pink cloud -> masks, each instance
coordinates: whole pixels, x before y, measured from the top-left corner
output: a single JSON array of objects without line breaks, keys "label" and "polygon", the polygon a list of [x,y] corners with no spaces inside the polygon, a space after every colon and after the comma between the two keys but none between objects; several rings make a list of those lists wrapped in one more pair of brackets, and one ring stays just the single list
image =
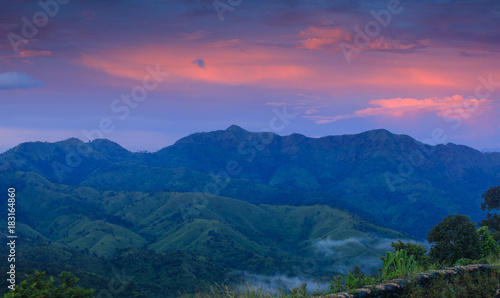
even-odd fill
[{"label": "pink cloud", "polygon": [[[316,50],[341,51],[340,45],[342,42],[346,42],[354,46],[353,41],[355,34],[354,30],[347,30],[337,27],[333,28],[329,27],[318,27],[312,26],[302,30],[298,34],[290,37],[299,39],[300,44],[299,48],[303,49]],[[359,50],[408,50],[413,48],[419,44],[416,43],[404,44],[396,40],[384,38],[385,37],[379,37],[375,38],[370,38],[369,43]]]},{"label": "pink cloud", "polygon": [[434,113],[440,117],[449,118],[459,118],[462,120],[467,120],[473,115],[483,113],[494,101],[487,99],[466,99],[460,95],[453,95],[455,96],[441,98],[435,97],[424,99],[403,98],[381,99],[373,100],[368,103],[375,107],[371,107],[356,111],[352,114],[348,114],[335,116],[305,116],[319,124],[324,124],[333,122],[344,119],[370,116],[381,117],[393,117],[414,116],[429,113]]},{"label": "pink cloud", "polygon": [[339,43],[343,41],[348,41],[352,40],[351,34],[345,31],[340,28],[328,28],[316,27],[312,26],[300,31],[298,35],[291,36],[300,39],[301,44],[300,48],[308,49],[313,50],[320,50],[325,49],[325,46]]},{"label": "pink cloud", "polygon": [[[363,92],[381,92],[377,94],[406,94],[415,98],[425,98],[431,96],[444,96],[451,93],[472,94],[478,84],[477,77],[497,62],[491,57],[473,59],[455,55],[456,59],[450,59],[450,53],[438,51],[431,56],[426,52],[420,52],[404,55],[371,51],[359,57],[355,63],[347,64],[341,52],[313,51],[295,47],[274,47],[237,39],[207,40],[203,39],[173,41],[165,40],[162,44],[134,46],[123,48],[112,48],[105,52],[86,51],[78,62],[85,66],[99,70],[109,75],[109,80],[124,78],[141,81],[144,76],[146,66],[158,65],[171,74],[168,81],[172,83],[195,82],[204,82],[225,85],[247,85],[284,90],[290,88],[299,93],[316,93],[338,98],[353,89]],[[311,29],[303,30],[302,37],[325,36],[329,36],[333,39],[342,35],[342,31],[330,31],[320,28],[321,30]],[[202,59],[205,63],[205,68],[201,68],[192,63],[196,59]],[[107,83],[101,80],[101,84]]]},{"label": "pink cloud", "polygon": [[[202,81],[226,85],[259,84],[267,85],[279,82],[286,84],[297,81],[311,72],[304,66],[296,65],[294,59],[287,59],[283,52],[277,49],[272,51],[249,46],[243,51],[230,47],[239,43],[236,39],[223,45],[219,44],[201,47],[189,45],[163,48],[151,47],[135,49],[115,50],[105,53],[101,53],[94,55],[83,55],[80,61],[83,65],[101,70],[111,75],[130,79],[143,80],[145,67],[149,65],[159,65],[173,76],[169,80],[189,80]],[[203,59],[206,68],[200,68],[191,62],[195,59]]]}]

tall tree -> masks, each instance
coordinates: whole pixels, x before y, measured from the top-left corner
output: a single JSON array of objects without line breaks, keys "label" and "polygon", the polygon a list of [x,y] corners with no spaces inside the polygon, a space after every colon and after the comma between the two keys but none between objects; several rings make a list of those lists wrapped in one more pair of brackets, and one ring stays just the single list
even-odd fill
[{"label": "tall tree", "polygon": [[476,259],[481,255],[481,249],[479,236],[476,231],[475,224],[471,222],[470,218],[464,215],[457,214],[448,216],[432,228],[428,235],[427,239],[431,244],[431,248],[429,254],[435,261],[444,262],[449,264],[453,264],[459,259],[463,258]]},{"label": "tall tree", "polygon": [[[500,210],[500,186],[494,186],[489,189],[482,195],[483,201],[481,204],[481,208],[483,211]],[[487,226],[491,229],[497,233],[493,233],[494,237],[498,240],[500,232],[500,216],[496,213],[492,213],[488,212],[486,219],[482,220],[479,224],[479,226]]]}]

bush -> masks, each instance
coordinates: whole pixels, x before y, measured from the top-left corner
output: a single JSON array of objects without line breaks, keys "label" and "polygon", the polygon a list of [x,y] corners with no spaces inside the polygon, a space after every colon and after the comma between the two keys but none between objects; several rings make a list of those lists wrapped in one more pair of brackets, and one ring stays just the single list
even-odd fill
[{"label": "bush", "polygon": [[454,266],[464,266],[469,265],[474,263],[474,261],[470,259],[466,258],[462,258],[458,260],[454,263]]},{"label": "bush", "polygon": [[35,273],[31,275],[26,275],[26,279],[21,282],[20,285],[16,286],[14,291],[11,291],[3,296],[7,298],[14,297],[42,297],[61,298],[65,297],[84,298],[88,298],[93,297],[94,290],[84,289],[75,285],[79,279],[75,277],[69,272],[62,272],[59,276],[58,286],[55,285],[55,281],[53,275],[47,281],[45,272],[41,272],[35,271]]},{"label": "bush", "polygon": [[371,275],[366,275],[361,272],[360,266],[356,266],[351,270],[350,270],[346,276],[339,275],[332,280],[329,286],[329,293],[333,293],[340,292],[344,290],[352,290],[357,289],[369,284],[373,284],[379,281],[377,278]]},{"label": "bush", "polygon": [[408,255],[407,250],[399,250],[392,253],[387,251],[384,261],[382,271],[382,279],[390,279],[394,277],[402,277],[409,274],[413,272],[417,264],[413,255]]}]

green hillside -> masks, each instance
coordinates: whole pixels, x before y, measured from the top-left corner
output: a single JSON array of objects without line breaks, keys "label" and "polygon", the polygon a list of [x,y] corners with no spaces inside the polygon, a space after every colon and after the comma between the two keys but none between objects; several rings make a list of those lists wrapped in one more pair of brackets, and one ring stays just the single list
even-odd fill
[{"label": "green hillside", "polygon": [[[22,247],[23,257],[31,269],[55,271],[64,269],[83,275],[82,282],[87,287],[93,287],[92,282],[103,282],[109,275],[105,268],[88,264],[91,260],[102,262],[109,260],[132,270],[150,270],[150,278],[143,281],[145,285],[154,284],[161,285],[169,273],[147,267],[134,261],[139,257],[146,259],[152,254],[161,263],[175,252],[183,252],[174,263],[181,268],[195,268],[193,273],[199,281],[197,287],[191,287],[194,280],[180,276],[174,282],[175,288],[164,288],[168,293],[181,288],[187,293],[202,289],[215,281],[220,282],[231,280],[230,272],[241,271],[272,276],[283,273],[297,275],[296,268],[311,258],[316,258],[321,266],[313,272],[306,272],[312,277],[329,276],[358,261],[360,256],[376,260],[385,253],[385,246],[379,247],[382,242],[389,243],[388,239],[405,238],[403,234],[376,225],[346,211],[324,205],[294,206],[255,205],[241,200],[217,196],[206,197],[199,193],[119,191],[103,191],[84,186],[78,187],[52,183],[36,173],[30,173],[5,171],[0,173],[1,183],[7,185],[13,182],[16,189],[19,228],[17,232],[26,241],[30,241],[30,248]],[[358,243],[328,247],[328,254],[317,245],[323,241],[348,241],[353,238],[364,240]],[[204,267],[193,266],[191,256],[196,256],[196,260],[204,262]],[[152,286],[147,295],[162,293],[160,288]],[[225,273],[215,278],[209,274],[210,269]]]}]

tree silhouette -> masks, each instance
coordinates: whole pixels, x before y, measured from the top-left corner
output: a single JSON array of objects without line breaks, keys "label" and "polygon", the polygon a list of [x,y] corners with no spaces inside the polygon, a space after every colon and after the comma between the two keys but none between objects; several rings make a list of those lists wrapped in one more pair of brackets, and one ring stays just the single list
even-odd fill
[{"label": "tree silhouette", "polygon": [[[481,210],[486,211],[496,210],[500,209],[500,186],[494,186],[489,189],[482,195],[483,201],[481,204]],[[500,216],[496,213],[492,213],[488,212],[487,218],[481,221],[478,225],[481,226],[488,226],[492,230],[496,232],[492,234],[497,241],[500,237]]]},{"label": "tree silhouette", "polygon": [[464,215],[457,214],[448,216],[432,228],[428,235],[427,239],[431,244],[431,248],[429,254],[435,261],[444,262],[450,264],[454,264],[457,260],[462,258],[477,259],[481,253],[480,239],[475,227],[474,223],[470,221],[470,218]]}]

